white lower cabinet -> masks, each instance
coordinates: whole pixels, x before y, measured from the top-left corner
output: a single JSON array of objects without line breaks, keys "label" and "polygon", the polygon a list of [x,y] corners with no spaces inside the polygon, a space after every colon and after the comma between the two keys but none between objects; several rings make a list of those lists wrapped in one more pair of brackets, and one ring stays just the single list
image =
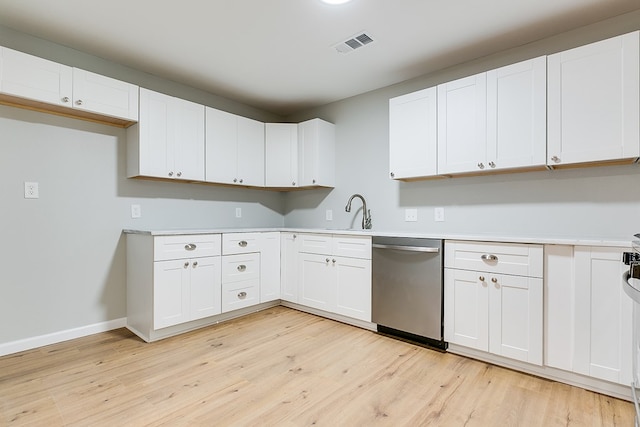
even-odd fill
[{"label": "white lower cabinet", "polygon": [[215,315],[221,313],[220,280],[221,262],[219,256],[213,257],[160,261],[154,263],[153,322],[154,329],[159,329],[202,318]]},{"label": "white lower cabinet", "polygon": [[281,260],[280,247],[281,243],[280,232],[265,232],[260,234],[260,303],[277,300],[281,299]]},{"label": "white lower cabinet", "polygon": [[281,242],[280,251],[281,257],[280,261],[281,281],[281,300],[298,303],[298,269],[299,239],[297,233],[282,232],[281,235]]},{"label": "white lower cabinet", "polygon": [[[283,265],[288,268],[283,274],[283,299],[298,303],[305,306],[369,322],[371,321],[371,238],[367,236],[308,234],[286,235],[283,241]],[[290,269],[294,253],[298,253],[294,271]]]},{"label": "white lower cabinet", "polygon": [[545,365],[624,385],[630,384],[632,377],[631,345],[632,341],[632,301],[625,295],[620,282],[625,267],[621,261],[623,252],[629,248],[552,245],[546,245],[545,250],[545,301],[546,305],[545,338]]},{"label": "white lower cabinet", "polygon": [[[445,341],[542,366],[543,297],[542,268],[542,246],[532,245],[446,241],[445,249]],[[532,275],[527,276],[503,273],[520,270],[529,271]],[[475,266],[475,269],[464,269],[459,266]],[[532,277],[538,271],[539,277]]]},{"label": "white lower cabinet", "polygon": [[249,254],[225,255],[222,258],[222,312],[226,312],[254,305],[260,302],[260,253],[247,253]]}]

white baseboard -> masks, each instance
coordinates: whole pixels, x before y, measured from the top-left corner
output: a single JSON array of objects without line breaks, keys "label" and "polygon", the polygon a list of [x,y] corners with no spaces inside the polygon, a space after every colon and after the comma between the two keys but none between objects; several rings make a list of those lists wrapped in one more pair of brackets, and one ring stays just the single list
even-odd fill
[{"label": "white baseboard", "polygon": [[108,321],[57,332],[49,334],[38,336],[0,344],[0,356],[11,354],[36,348],[69,340],[124,327],[126,326],[126,318],[121,318]]}]

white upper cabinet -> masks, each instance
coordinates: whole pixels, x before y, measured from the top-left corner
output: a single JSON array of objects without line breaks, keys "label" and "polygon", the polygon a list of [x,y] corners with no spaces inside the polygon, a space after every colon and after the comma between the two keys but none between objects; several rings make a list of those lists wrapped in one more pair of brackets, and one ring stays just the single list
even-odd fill
[{"label": "white upper cabinet", "polygon": [[542,166],[546,165],[546,57],[543,56],[492,70],[487,72],[487,135],[486,168],[491,169],[506,169],[522,167]]},{"label": "white upper cabinet", "polygon": [[3,47],[0,51],[2,55],[0,77],[0,91],[4,94],[51,104],[71,107],[73,96],[73,71],[71,67]]},{"label": "white upper cabinet", "polygon": [[389,154],[390,158],[389,171],[390,178],[399,180],[433,176],[437,174],[437,89],[433,87],[394,98],[389,100]]},{"label": "white upper cabinet", "polygon": [[267,123],[265,131],[265,185],[268,187],[296,187],[298,183],[298,125],[294,123]]},{"label": "white upper cabinet", "polygon": [[438,173],[442,174],[466,172],[481,170],[486,167],[486,72],[439,85],[438,86],[438,113]]},{"label": "white upper cabinet", "polygon": [[264,186],[264,162],[265,154],[264,150],[265,128],[264,123],[208,107],[206,111],[206,181],[218,183],[251,186]]},{"label": "white upper cabinet", "polygon": [[139,88],[135,85],[76,68],[73,68],[73,108],[77,109],[110,116],[128,119],[134,121],[138,121]]},{"label": "white upper cabinet", "polygon": [[[0,94],[10,98],[12,103],[74,115],[79,117],[97,119],[104,116],[104,121],[109,122],[108,117],[124,120],[111,122],[115,124],[127,125],[138,120],[138,86],[76,68],[74,68],[7,48],[0,47]],[[54,108],[55,106],[68,108],[69,110]],[[83,113],[94,113],[89,115]]]},{"label": "white upper cabinet", "polygon": [[127,129],[128,157],[128,176],[142,176],[200,181],[204,180],[204,106],[191,102],[141,88],[140,93],[140,113],[139,122]]},{"label": "white upper cabinet", "polygon": [[335,126],[331,123],[316,118],[298,124],[298,160],[299,158],[298,170],[299,186],[309,186],[332,187],[335,185]]},{"label": "white upper cabinet", "polygon": [[639,122],[640,111],[639,102],[639,31],[631,33],[561,52],[548,57],[548,165],[555,166],[577,163],[637,158],[640,153]]}]

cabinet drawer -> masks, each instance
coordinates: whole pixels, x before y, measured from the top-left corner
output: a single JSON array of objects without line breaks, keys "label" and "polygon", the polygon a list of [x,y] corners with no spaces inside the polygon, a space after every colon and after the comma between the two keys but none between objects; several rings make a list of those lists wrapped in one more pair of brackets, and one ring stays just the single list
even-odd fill
[{"label": "cabinet drawer", "polygon": [[260,265],[260,253],[252,253],[250,254],[226,255],[222,257],[222,283],[228,283],[248,280],[259,279]]},{"label": "cabinet drawer", "polygon": [[225,233],[222,237],[222,247],[223,255],[227,255],[247,253],[256,252],[260,251],[259,243],[260,239],[260,233]]},{"label": "cabinet drawer", "polygon": [[323,254],[328,255],[332,254],[332,236],[329,234],[299,234],[300,242],[300,252],[308,253]]},{"label": "cabinet drawer", "polygon": [[534,277],[542,277],[543,271],[543,247],[539,245],[479,242],[445,241],[445,266],[451,268]]},{"label": "cabinet drawer", "polygon": [[367,259],[371,259],[371,236],[359,236],[337,235],[333,235],[333,246],[332,254],[336,256]]},{"label": "cabinet drawer", "polygon": [[154,238],[154,261],[212,256],[216,256],[221,254],[221,238],[220,234],[204,234],[200,235],[187,235],[165,236],[158,236]]},{"label": "cabinet drawer", "polygon": [[259,303],[259,279],[248,280],[232,283],[222,284],[222,313],[249,306],[254,305]]}]

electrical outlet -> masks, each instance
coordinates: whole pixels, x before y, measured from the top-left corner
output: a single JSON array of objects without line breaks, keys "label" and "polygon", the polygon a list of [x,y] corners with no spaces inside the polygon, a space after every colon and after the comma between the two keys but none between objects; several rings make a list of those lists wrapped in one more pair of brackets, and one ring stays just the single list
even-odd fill
[{"label": "electrical outlet", "polygon": [[141,206],[138,204],[132,204],[131,207],[131,218],[135,219],[137,218],[141,218]]},{"label": "electrical outlet", "polygon": [[24,182],[24,198],[27,199],[38,199],[39,197],[39,186],[38,182]]},{"label": "electrical outlet", "polygon": [[439,222],[443,222],[445,221],[444,212],[444,208],[442,207],[436,207],[434,210],[434,221]]},{"label": "electrical outlet", "polygon": [[326,220],[328,221],[332,221],[332,215],[333,213],[331,209],[327,209],[326,212]]},{"label": "electrical outlet", "polygon": [[239,207],[238,206],[235,210],[235,217],[237,218],[241,218],[242,216],[242,209]]},{"label": "electrical outlet", "polygon": [[417,209],[413,208],[409,209],[405,209],[405,221],[408,222],[416,222],[418,218],[418,214]]}]

